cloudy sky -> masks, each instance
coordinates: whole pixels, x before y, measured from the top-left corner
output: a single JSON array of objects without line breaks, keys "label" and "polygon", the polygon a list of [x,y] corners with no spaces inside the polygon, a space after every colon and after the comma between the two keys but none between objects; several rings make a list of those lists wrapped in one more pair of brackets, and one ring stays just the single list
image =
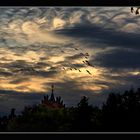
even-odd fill
[{"label": "cloudy sky", "polygon": [[75,105],[80,99],[84,95],[89,97],[92,104],[101,104],[106,98],[110,91],[119,91],[127,89],[131,87],[139,87],[140,77],[140,17],[130,12],[130,7],[69,7],[23,7],[25,8],[17,7],[1,7],[0,10],[0,112],[4,113],[8,111],[13,107],[17,108],[17,110],[21,110],[24,105],[39,103],[43,97],[44,94],[50,94],[51,88],[51,84],[55,84],[55,96],[62,96],[66,105]]}]

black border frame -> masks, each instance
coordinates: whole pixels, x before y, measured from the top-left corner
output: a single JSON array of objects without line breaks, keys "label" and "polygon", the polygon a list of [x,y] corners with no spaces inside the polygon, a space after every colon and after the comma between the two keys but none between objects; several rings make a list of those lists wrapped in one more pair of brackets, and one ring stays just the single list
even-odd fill
[{"label": "black border frame", "polygon": [[140,0],[0,0],[0,6],[140,6]]},{"label": "black border frame", "polygon": [[[69,6],[67,7],[72,6],[78,7],[81,6],[83,7],[88,6],[121,6],[139,6],[140,4],[140,0],[0,0],[0,5],[1,7],[14,6],[26,6],[24,7],[31,6],[39,6],[37,7],[43,6],[45,7],[48,6],[66,6],[64,7]],[[109,133],[111,132],[105,133],[101,132],[99,133],[93,132],[93,134],[97,134],[99,135],[94,136],[94,138],[98,138],[96,136],[102,135],[99,134],[103,134],[102,136],[103,136],[104,138],[104,134],[135,134],[140,134],[139,132],[133,133],[126,132],[118,133],[120,132],[114,133],[115,132]],[[48,139],[53,136],[55,139],[59,139],[60,137],[60,135],[56,133],[57,134],[56,136],[54,131],[54,134],[48,135],[47,136]],[[14,132],[9,133],[5,132],[5,133],[2,132],[1,134],[5,134],[2,136],[8,136],[8,134],[23,134],[21,133],[12,133]],[[40,134],[35,132],[31,133],[30,134]],[[80,134],[79,133],[75,133],[71,132],[71,134]],[[84,139],[87,139],[88,137],[84,135],[85,136]],[[70,134],[70,133],[65,132],[67,133],[63,133],[64,134]],[[75,135],[73,135],[73,138],[75,138]],[[87,133],[81,133],[81,134],[86,134]],[[27,133],[25,132],[24,134],[29,134]],[[88,135],[92,133],[88,133],[87,132]],[[41,133],[40,133],[41,135],[43,134]],[[64,136],[68,137],[66,135]],[[40,137],[41,136],[37,137],[40,138]],[[46,134],[48,134],[47,132]],[[21,135],[20,136],[21,138]]]}]

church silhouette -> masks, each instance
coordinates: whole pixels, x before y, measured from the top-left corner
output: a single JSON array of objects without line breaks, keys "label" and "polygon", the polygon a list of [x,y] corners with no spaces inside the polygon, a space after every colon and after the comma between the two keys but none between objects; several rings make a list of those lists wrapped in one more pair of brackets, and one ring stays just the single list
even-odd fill
[{"label": "church silhouette", "polygon": [[54,93],[54,85],[52,85],[52,92],[49,98],[49,95],[44,96],[44,99],[42,101],[42,105],[48,108],[55,109],[65,108],[65,103],[64,105],[63,101],[60,96],[55,98]]}]

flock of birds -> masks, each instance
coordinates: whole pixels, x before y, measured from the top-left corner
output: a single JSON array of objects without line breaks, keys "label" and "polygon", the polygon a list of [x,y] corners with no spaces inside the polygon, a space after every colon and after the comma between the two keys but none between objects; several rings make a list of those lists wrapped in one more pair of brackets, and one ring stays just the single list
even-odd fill
[{"label": "flock of birds", "polygon": [[[82,65],[83,64],[87,65],[85,66],[96,67],[90,63],[88,59],[89,59],[90,56],[89,53],[80,53],[81,56],[84,57],[85,60],[82,61]],[[82,72],[81,69],[78,68],[74,66],[70,66],[69,68],[64,67],[61,69],[66,70],[77,71]],[[86,71],[89,75],[93,75],[92,74],[87,68]],[[80,50],[78,48],[74,48],[76,50]],[[61,52],[64,53],[63,49]]]},{"label": "flock of birds", "polygon": [[134,11],[134,7],[131,7],[131,13],[135,13],[137,16],[139,13],[140,7],[137,7],[136,11],[135,9]]},{"label": "flock of birds", "polygon": [[[88,57],[89,59],[89,54],[87,53],[83,54],[85,53],[80,53],[83,57],[84,55],[85,60],[84,60],[81,62],[88,66],[93,67],[95,67],[89,62]],[[137,16],[139,13],[140,7],[137,7],[136,9],[133,7],[131,7],[131,13],[135,13]],[[80,73],[81,71],[81,70],[75,67],[70,67],[68,68],[64,67],[61,69],[65,70],[69,70],[68,69],[72,71],[75,70],[79,71]],[[86,72],[90,75],[92,75],[92,73],[88,70],[86,68]],[[80,50],[78,48],[74,48],[76,50]],[[66,53],[62,50],[61,51],[62,53]]]},{"label": "flock of birds", "polygon": [[[84,60],[81,62],[88,66],[93,67],[95,67],[89,62],[88,57],[89,59],[89,54],[87,53],[83,54],[85,53],[80,53],[83,57],[84,55],[85,60]],[[131,13],[135,13],[137,16],[139,13],[140,7],[137,7],[135,10],[134,7],[131,7]],[[81,70],[75,67],[70,67],[68,68],[64,67],[61,69],[65,70],[69,70],[68,69],[72,71],[75,70],[79,71],[80,73],[81,71]],[[87,68],[86,71],[89,75],[93,75],[92,74]],[[74,48],[76,50],[80,50],[78,48]],[[65,53],[63,50],[60,52]]]},{"label": "flock of birds", "polygon": [[[87,53],[83,54],[85,53],[80,53],[83,57],[84,55],[85,60],[81,61],[86,65],[92,67],[94,67],[89,61],[88,59],[90,55]],[[137,16],[139,13],[140,7],[137,7],[135,11],[134,7],[131,7],[131,13],[135,13]],[[62,69],[64,70],[68,70],[68,69],[72,71],[75,70],[79,70],[77,71],[81,72],[81,70],[75,67],[71,67],[67,69],[68,68],[63,67]],[[92,73],[88,70],[86,68],[86,72],[90,75],[92,75]],[[80,50],[78,48],[74,48],[76,50]],[[66,53],[62,50],[61,51],[62,53]]]}]

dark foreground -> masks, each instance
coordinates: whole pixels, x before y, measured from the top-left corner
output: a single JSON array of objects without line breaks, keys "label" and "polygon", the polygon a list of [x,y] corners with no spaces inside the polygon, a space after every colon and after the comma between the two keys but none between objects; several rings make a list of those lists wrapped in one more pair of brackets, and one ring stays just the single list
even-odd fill
[{"label": "dark foreground", "polygon": [[43,132],[82,132],[80,131],[89,132],[103,132],[101,131],[108,132],[113,131],[118,132],[125,131],[135,131],[139,132],[140,130],[140,88],[135,91],[132,89],[121,94],[110,93],[106,102],[106,103],[103,104],[102,108],[95,107],[88,104],[88,99],[87,97],[83,97],[76,107],[71,107],[69,108],[64,106],[63,108],[52,108],[45,106],[41,104],[32,106],[25,107],[21,115],[15,115],[14,110],[14,109],[11,110],[11,114],[9,116],[5,116],[0,118],[0,131],[3,132],[11,131],[20,132],[31,132],[29,131],[36,132],[34,131]]}]

